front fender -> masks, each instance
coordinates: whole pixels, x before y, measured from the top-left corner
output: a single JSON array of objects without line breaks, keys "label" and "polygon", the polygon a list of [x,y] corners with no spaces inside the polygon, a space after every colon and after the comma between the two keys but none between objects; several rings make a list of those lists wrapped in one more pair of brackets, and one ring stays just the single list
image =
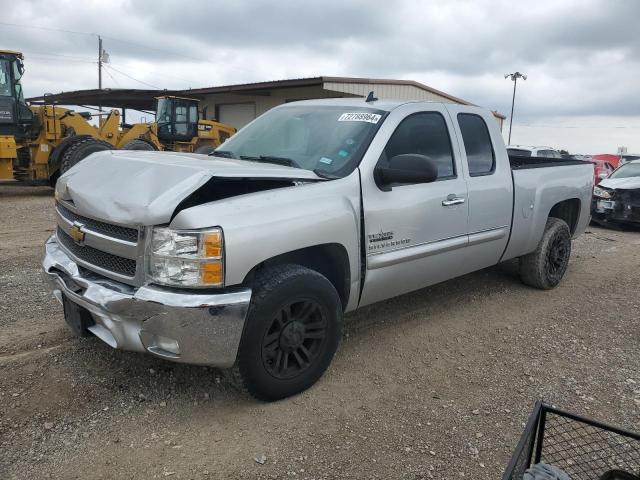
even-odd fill
[{"label": "front fender", "polygon": [[225,285],[239,285],[249,272],[257,265],[274,257],[296,250],[322,244],[341,244],[345,249],[349,258],[351,291],[359,292],[360,270],[359,244],[360,240],[360,192],[358,170],[343,179],[311,183],[237,196],[193,207],[180,211],[169,225],[173,228],[197,229],[218,226],[223,228],[225,243]]}]

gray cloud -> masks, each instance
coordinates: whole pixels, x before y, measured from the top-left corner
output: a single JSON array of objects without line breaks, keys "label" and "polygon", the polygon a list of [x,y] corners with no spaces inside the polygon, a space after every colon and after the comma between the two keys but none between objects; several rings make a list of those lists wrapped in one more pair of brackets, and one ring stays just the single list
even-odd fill
[{"label": "gray cloud", "polygon": [[[509,113],[512,86],[502,75],[519,69],[530,76],[519,88],[517,112],[522,122],[546,116],[640,116],[640,37],[637,33],[640,5],[636,0],[580,0],[521,2],[502,0],[470,1],[465,0],[373,2],[364,0],[326,0],[308,3],[295,0],[268,1],[196,2],[115,0],[111,2],[30,0],[26,1],[0,0],[4,15],[0,21],[102,34],[113,63],[103,78],[107,87],[145,87],[113,69],[147,83],[168,88],[182,88],[319,75],[337,75],[415,79],[473,102]],[[0,48],[24,50],[27,60],[26,90],[29,95],[96,86],[96,40],[95,36],[0,25]]]}]

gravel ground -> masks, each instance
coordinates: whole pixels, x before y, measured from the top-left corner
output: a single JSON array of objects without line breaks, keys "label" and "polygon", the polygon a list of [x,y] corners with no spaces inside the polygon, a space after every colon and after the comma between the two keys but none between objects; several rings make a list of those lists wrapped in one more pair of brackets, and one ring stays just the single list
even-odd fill
[{"label": "gravel ground", "polygon": [[284,478],[317,479],[331,478],[384,479],[458,478],[499,479],[536,399],[640,431],[640,297],[639,293],[640,233],[591,228],[576,241],[568,273],[559,288],[544,293],[519,284],[513,261],[363,309],[347,318],[345,336],[331,368],[316,386],[299,396],[271,404],[259,403],[236,392],[216,370],[170,363],[149,356],[112,350],[97,340],[73,338],[64,325],[61,308],[46,291],[38,273],[43,243],[54,225],[51,192],[48,188],[0,187],[0,288],[0,478],[33,479],[165,478],[180,479]]}]

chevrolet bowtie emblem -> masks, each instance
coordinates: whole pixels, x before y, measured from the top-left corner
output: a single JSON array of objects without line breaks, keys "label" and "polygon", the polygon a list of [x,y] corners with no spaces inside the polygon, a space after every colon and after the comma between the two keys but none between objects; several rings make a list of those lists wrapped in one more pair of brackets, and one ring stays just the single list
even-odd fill
[{"label": "chevrolet bowtie emblem", "polygon": [[85,232],[82,229],[84,225],[78,222],[74,222],[72,226],[69,231],[70,235],[76,243],[80,243],[84,241],[85,236]]}]

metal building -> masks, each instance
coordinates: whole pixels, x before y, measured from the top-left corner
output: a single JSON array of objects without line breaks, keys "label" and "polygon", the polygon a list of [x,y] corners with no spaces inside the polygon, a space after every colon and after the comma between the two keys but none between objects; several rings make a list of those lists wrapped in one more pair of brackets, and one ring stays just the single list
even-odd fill
[{"label": "metal building", "polygon": [[[323,98],[358,97],[366,97],[372,90],[377,98],[432,101],[473,105],[472,103],[415,81],[382,79],[319,76],[315,77],[221,86],[184,90],[148,90],[124,89],[80,90],[30,98],[31,102],[55,102],[61,105],[98,106],[123,109],[123,119],[127,109],[149,112],[155,108],[155,97],[163,95],[173,95],[199,99],[208,119],[215,119],[238,128],[242,127],[261,114],[278,105],[292,101]],[[493,112],[501,128],[505,117],[497,112]]]},{"label": "metal building", "polygon": [[[376,97],[383,98],[432,101],[473,105],[469,102],[415,81],[342,77],[321,77],[283,80],[185,90],[179,93],[184,96],[200,98],[202,107],[207,106],[208,117],[213,117],[224,123],[240,128],[261,114],[278,105],[297,100],[344,97],[365,97],[373,90]],[[505,117],[499,113],[493,112],[501,127]]]}]

